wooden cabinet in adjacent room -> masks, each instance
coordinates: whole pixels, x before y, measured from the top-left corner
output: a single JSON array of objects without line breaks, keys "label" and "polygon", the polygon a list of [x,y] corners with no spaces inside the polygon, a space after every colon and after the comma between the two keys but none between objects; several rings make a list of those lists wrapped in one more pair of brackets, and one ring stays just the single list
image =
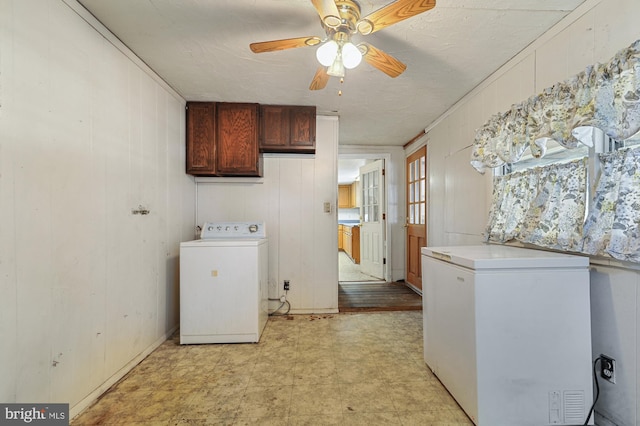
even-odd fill
[{"label": "wooden cabinet in adjacent room", "polygon": [[241,103],[187,102],[186,169],[187,173],[197,176],[262,176],[262,158],[260,154],[258,142],[258,104]]},{"label": "wooden cabinet in adjacent room", "polygon": [[360,264],[360,228],[358,225],[354,226],[343,225],[343,235],[342,244],[344,252],[350,257],[355,264]]},{"label": "wooden cabinet in adjacent room", "polygon": [[345,253],[350,256],[351,250],[351,246],[352,242],[351,237],[351,227],[347,226],[345,226],[343,232],[343,249]]},{"label": "wooden cabinet in adjacent room", "polygon": [[316,133],[316,106],[266,105],[260,105],[260,151],[265,152],[296,153],[315,153]]},{"label": "wooden cabinet in adjacent room", "polygon": [[351,195],[352,185],[339,185],[338,190],[338,208],[352,208],[352,199]]},{"label": "wooden cabinet in adjacent room", "polygon": [[353,226],[352,229],[352,246],[351,257],[356,264],[360,264],[360,226]]},{"label": "wooden cabinet in adjacent room", "polygon": [[359,207],[358,198],[359,183],[360,182],[356,181],[351,184],[350,196],[350,200],[351,208],[354,208]]}]

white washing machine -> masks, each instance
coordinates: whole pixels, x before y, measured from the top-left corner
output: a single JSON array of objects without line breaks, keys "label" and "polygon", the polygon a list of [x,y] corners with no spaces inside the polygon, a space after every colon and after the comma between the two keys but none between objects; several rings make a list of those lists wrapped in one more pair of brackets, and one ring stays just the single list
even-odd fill
[{"label": "white washing machine", "polygon": [[219,222],[204,224],[201,234],[201,239],[180,243],[180,344],[187,344],[258,342],[268,318],[268,244],[264,223],[256,222]]}]

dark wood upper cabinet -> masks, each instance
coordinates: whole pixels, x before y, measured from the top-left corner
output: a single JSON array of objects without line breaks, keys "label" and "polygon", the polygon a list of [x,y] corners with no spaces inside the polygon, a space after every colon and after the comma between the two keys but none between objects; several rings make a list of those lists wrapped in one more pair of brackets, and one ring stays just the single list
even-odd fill
[{"label": "dark wood upper cabinet", "polygon": [[300,153],[315,153],[316,133],[316,106],[311,106],[260,105],[260,151],[265,152]]},{"label": "dark wood upper cabinet", "polygon": [[217,103],[217,112],[216,171],[219,176],[262,176],[262,158],[259,151],[258,140],[258,125],[259,105],[248,103]]},{"label": "dark wood upper cabinet", "polygon": [[216,104],[213,102],[188,102],[186,112],[186,173],[194,175],[215,175],[215,148],[216,126]]},{"label": "dark wood upper cabinet", "polygon": [[276,152],[283,149],[288,145],[290,128],[289,123],[289,107],[276,105],[261,105],[260,110],[260,150],[264,152]]},{"label": "dark wood upper cabinet", "polygon": [[188,102],[186,114],[186,173],[197,176],[262,176],[262,158],[259,151],[258,138],[258,123],[259,105],[246,103]]}]

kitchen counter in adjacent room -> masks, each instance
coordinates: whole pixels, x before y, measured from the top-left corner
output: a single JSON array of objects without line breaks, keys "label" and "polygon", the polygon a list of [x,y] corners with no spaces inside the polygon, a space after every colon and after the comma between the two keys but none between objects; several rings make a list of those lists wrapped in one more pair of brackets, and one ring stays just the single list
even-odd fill
[{"label": "kitchen counter in adjacent room", "polygon": [[339,249],[342,248],[355,264],[360,264],[360,226],[358,220],[357,223],[349,224],[340,223],[339,228]]}]

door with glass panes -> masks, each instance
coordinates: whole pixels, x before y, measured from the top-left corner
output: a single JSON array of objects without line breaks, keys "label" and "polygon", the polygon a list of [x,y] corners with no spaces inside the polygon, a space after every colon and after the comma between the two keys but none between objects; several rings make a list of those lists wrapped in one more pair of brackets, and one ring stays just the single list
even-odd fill
[{"label": "door with glass panes", "polygon": [[360,232],[361,244],[360,250],[361,258],[361,272],[381,280],[385,277],[385,242],[384,181],[384,160],[378,160],[360,168],[361,196],[361,228]]},{"label": "door with glass panes", "polygon": [[406,257],[406,282],[418,289],[422,289],[421,258],[421,248],[426,246],[426,214],[427,210],[426,199],[426,147],[423,147],[409,156],[406,161],[406,169],[407,207],[406,228],[407,232],[406,239],[407,244]]}]

